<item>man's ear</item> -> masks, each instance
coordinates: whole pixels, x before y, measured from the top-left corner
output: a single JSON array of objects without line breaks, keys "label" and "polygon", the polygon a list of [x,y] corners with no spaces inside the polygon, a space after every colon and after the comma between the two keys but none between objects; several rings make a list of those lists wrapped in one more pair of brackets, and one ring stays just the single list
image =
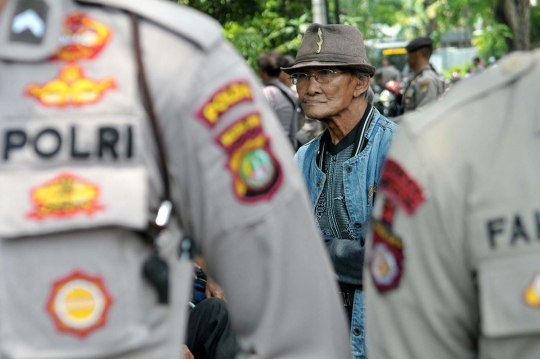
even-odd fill
[{"label": "man's ear", "polygon": [[357,76],[356,81],[357,81],[354,93],[354,97],[358,97],[365,93],[368,89],[370,84],[370,79],[368,78],[358,78]]}]

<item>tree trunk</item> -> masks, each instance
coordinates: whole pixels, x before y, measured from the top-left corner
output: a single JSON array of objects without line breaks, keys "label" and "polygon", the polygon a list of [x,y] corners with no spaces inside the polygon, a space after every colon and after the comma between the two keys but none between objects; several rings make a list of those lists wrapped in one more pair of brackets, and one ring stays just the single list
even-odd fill
[{"label": "tree trunk", "polygon": [[495,14],[498,22],[508,25],[513,35],[513,39],[509,39],[508,43],[510,51],[530,50],[530,0],[498,0],[497,8]]}]

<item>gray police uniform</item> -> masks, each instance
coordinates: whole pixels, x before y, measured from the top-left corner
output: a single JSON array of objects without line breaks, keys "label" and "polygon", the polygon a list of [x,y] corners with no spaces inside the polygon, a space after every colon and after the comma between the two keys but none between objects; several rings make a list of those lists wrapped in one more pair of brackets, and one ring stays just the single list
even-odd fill
[{"label": "gray police uniform", "polygon": [[375,77],[376,79],[380,79],[380,83],[377,83],[381,86],[383,87],[387,84],[386,83],[393,80],[398,82],[401,81],[401,75],[398,69],[393,66],[394,65],[390,65],[388,66],[382,67],[376,70]]},{"label": "gray police uniform", "polygon": [[430,65],[428,65],[414,74],[412,79],[408,83],[405,89],[403,100],[404,111],[407,112],[412,111],[429,103],[438,99],[442,95],[444,91],[442,82],[439,78],[438,74],[434,72]]},{"label": "gray police uniform", "polygon": [[510,358],[531,359],[540,357],[540,170],[538,163],[540,125],[537,95],[540,91],[540,52],[514,54],[503,60],[497,68],[466,81],[440,103],[406,117],[389,153],[374,211],[374,221],[364,279],[367,297],[368,358],[439,359],[474,358],[506,359]]},{"label": "gray police uniform", "polygon": [[[179,237],[194,238],[207,263],[209,273],[222,285],[227,295],[232,321],[242,348],[263,358],[351,358],[346,324],[330,262],[314,223],[304,186],[278,123],[259,88],[258,81],[235,50],[222,37],[218,24],[197,12],[162,0],[91,0],[8,0],[0,18],[0,291],[0,357],[21,359],[126,358],[180,358],[193,271],[190,260],[178,260]],[[136,231],[145,231],[160,204],[165,188],[159,169],[158,149],[140,95],[134,51],[137,27],[150,90],[167,154],[172,201],[179,214],[153,247],[142,240]],[[153,250],[169,267],[168,305],[142,275],[143,265]],[[133,19],[126,11],[139,16],[139,27]]]},{"label": "gray police uniform", "polygon": [[296,149],[296,135],[298,131],[298,117],[302,114],[297,95],[292,90],[282,83],[279,79],[275,78],[268,82],[263,89],[263,93],[274,110],[282,126],[284,133],[289,139],[294,149]]}]

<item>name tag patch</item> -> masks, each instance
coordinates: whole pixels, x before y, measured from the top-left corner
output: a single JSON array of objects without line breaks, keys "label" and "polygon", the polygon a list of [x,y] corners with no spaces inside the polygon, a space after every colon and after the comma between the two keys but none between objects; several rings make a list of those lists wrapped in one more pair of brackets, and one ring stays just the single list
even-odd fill
[{"label": "name tag patch", "polygon": [[104,210],[104,206],[99,203],[100,191],[100,187],[89,182],[72,174],[67,173],[59,176],[51,181],[44,184],[36,188],[31,191],[31,198],[34,205],[34,210],[28,214],[29,218],[38,219],[42,219],[48,217],[69,217],[81,213],[85,213],[90,215],[96,211]]},{"label": "name tag patch", "polygon": [[269,200],[280,187],[282,180],[282,171],[279,163],[271,151],[269,139],[264,135],[259,113],[252,113],[235,122],[214,139],[229,155],[227,167],[233,176],[233,190],[236,196],[240,201],[249,203],[264,200]]},{"label": "name tag patch", "polygon": [[105,25],[94,20],[85,14],[80,12],[76,12],[67,16],[64,21],[64,27],[60,39],[60,47],[57,53],[53,56],[52,60],[73,61],[77,61],[83,59],[92,59],[102,50],[109,40],[111,33],[110,29]]},{"label": "name tag patch", "polygon": [[103,280],[97,276],[91,276],[79,271],[76,271],[65,277],[60,279],[54,283],[47,304],[47,309],[56,326],[58,331],[72,334],[79,337],[83,338],[106,324],[107,316],[113,300]]},{"label": "name tag patch", "polygon": [[226,85],[212,95],[209,100],[205,102],[197,112],[197,117],[209,128],[213,128],[219,121],[226,112],[241,103],[246,102],[252,102],[253,100],[252,92],[248,82],[244,80],[232,82]]},{"label": "name tag patch", "polygon": [[0,236],[8,238],[94,228],[109,226],[119,226],[136,229],[146,228],[148,221],[148,188],[146,171],[143,166],[119,167],[62,168],[55,170],[16,170],[0,173],[0,198],[10,205],[0,206]]},{"label": "name tag patch", "polygon": [[115,80],[109,77],[101,80],[94,80],[86,77],[82,68],[74,64],[69,64],[62,69],[58,77],[44,84],[32,84],[26,87],[24,94],[38,100],[42,105],[50,107],[80,106],[94,104],[101,100],[104,94],[108,91],[117,88]]}]

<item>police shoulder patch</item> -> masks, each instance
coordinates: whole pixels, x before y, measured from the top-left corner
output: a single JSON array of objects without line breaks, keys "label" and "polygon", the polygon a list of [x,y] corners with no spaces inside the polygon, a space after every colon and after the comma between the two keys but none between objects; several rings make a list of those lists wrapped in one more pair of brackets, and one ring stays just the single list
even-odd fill
[{"label": "police shoulder patch", "polygon": [[253,98],[251,88],[249,84],[246,80],[236,80],[225,85],[215,92],[210,97],[199,109],[195,115],[209,128],[213,128],[219,121],[225,113],[239,104],[245,102],[252,102]]},{"label": "police shoulder patch", "polygon": [[235,196],[242,202],[249,203],[271,199],[281,184],[283,175],[281,167],[270,147],[270,139],[264,134],[259,112],[254,112],[239,119],[215,137],[215,141],[228,155],[228,162],[226,166],[233,176],[233,189]]},{"label": "police shoulder patch", "polygon": [[423,189],[421,187],[402,167],[399,163],[392,159],[387,159],[381,178],[381,190],[386,193],[409,215],[413,215],[420,206],[425,200]]},{"label": "police shoulder patch", "polygon": [[373,282],[378,291],[381,293],[394,289],[398,286],[402,276],[403,270],[404,255],[403,248],[403,241],[391,232],[388,225],[380,221],[373,221],[373,239],[369,262],[369,271]]}]

